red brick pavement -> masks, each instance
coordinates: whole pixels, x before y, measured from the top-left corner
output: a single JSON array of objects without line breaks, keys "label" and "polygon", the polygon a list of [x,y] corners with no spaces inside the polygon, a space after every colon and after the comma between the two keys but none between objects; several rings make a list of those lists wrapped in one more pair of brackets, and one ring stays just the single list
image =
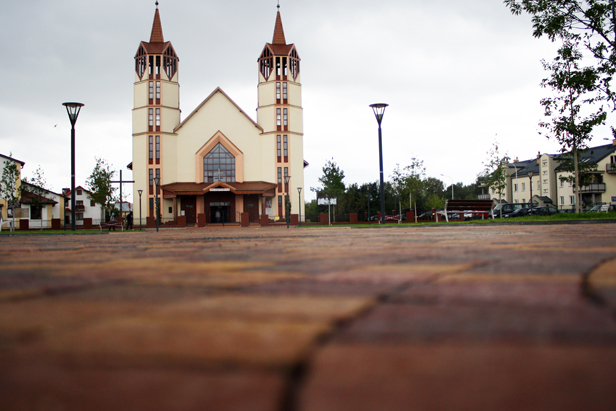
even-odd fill
[{"label": "red brick pavement", "polygon": [[168,230],[97,235],[29,236],[0,236],[0,400],[6,410],[279,410],[284,411],[343,410],[616,410],[616,240],[613,223],[600,225],[397,227],[358,229],[332,228],[245,228]]}]

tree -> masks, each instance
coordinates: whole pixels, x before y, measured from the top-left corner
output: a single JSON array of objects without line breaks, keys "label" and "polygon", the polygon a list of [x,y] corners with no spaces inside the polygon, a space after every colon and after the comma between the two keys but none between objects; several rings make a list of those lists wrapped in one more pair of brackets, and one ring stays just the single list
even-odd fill
[{"label": "tree", "polygon": [[580,67],[580,62],[583,56],[579,50],[578,44],[572,41],[566,40],[558,51],[558,55],[552,63],[542,62],[545,70],[550,72],[550,76],[542,81],[541,86],[545,88],[552,88],[553,96],[541,100],[545,116],[550,118],[550,122],[540,122],[540,126],[548,131],[547,137],[556,139],[560,145],[563,153],[571,152],[573,157],[573,169],[576,193],[576,212],[580,212],[580,178],[579,157],[580,151],[587,149],[587,144],[592,137],[592,130],[597,126],[605,123],[606,115],[601,105],[597,111],[586,115],[582,114],[582,109],[601,100],[595,93],[597,85],[598,71],[591,67]]},{"label": "tree", "polygon": [[[0,182],[0,197],[7,199],[7,208],[13,208],[11,231],[14,231],[15,221],[15,210],[21,197],[20,189],[18,190],[20,182],[20,170],[18,167],[17,162],[13,161],[7,161],[5,163]],[[12,153],[8,155],[11,157]]]},{"label": "tree", "polygon": [[28,197],[30,204],[30,210],[31,214],[29,218],[34,219],[40,212],[41,226],[41,231],[43,228],[42,208],[47,204],[44,201],[47,194],[47,183],[43,171],[40,166],[35,170],[31,179],[24,177],[22,180],[21,191],[22,189],[22,197],[24,192],[28,192],[30,195]]},{"label": "tree", "polygon": [[593,67],[597,74],[597,91],[613,102],[615,96],[610,87],[613,76],[616,70],[616,2],[612,0],[503,0],[507,6],[515,16],[525,12],[532,16],[533,28],[533,36],[538,37],[546,36],[553,42],[561,39],[565,41],[577,43],[581,42],[594,58],[596,63]]},{"label": "tree", "polygon": [[487,153],[488,157],[486,162],[484,162],[484,169],[482,179],[486,186],[494,192],[498,193],[500,202],[502,198],[502,195],[507,185],[507,164],[509,163],[510,159],[507,154],[501,155],[499,151],[498,143],[494,141],[492,148]]},{"label": "tree", "polygon": [[112,170],[110,165],[103,159],[99,158],[95,158],[96,164],[91,174],[86,181],[86,186],[89,192],[88,197],[89,199],[102,206],[101,213],[101,221],[104,221],[104,214],[105,210],[111,211],[112,207],[111,205],[114,201],[114,194],[116,189],[113,187],[111,182],[115,171]]},{"label": "tree", "polygon": [[345,177],[344,173],[334,161],[333,160],[327,162],[322,170],[324,175],[317,180],[324,186],[318,190],[324,196],[335,198],[345,193],[345,185],[343,181]]}]

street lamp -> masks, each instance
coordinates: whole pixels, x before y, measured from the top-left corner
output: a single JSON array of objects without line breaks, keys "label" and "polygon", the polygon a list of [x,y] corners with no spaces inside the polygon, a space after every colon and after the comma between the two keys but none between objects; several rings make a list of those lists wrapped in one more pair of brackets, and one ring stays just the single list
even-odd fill
[{"label": "street lamp", "polygon": [[140,210],[139,218],[140,222],[139,220],[140,232],[142,229],[142,218],[141,220],[142,212],[142,206],[141,199],[143,191],[141,188],[139,191],[138,189],[139,199],[139,212]]},{"label": "street lamp", "polygon": [[452,186],[452,200],[454,200],[454,187],[453,178],[449,176],[443,174],[439,174],[442,176],[447,177],[451,179],[452,183],[451,188]]},{"label": "street lamp", "polygon": [[385,225],[385,208],[384,185],[383,166],[382,143],[382,137],[381,124],[383,117],[385,109],[388,105],[383,103],[379,103],[375,104],[371,104],[370,106],[373,110],[378,124],[378,132],[379,152],[380,174],[380,189],[381,211],[381,223]]},{"label": "street lamp", "polygon": [[290,204],[288,191],[288,187],[291,176],[285,174],[284,178],[286,191],[285,198],[285,216],[287,227],[288,228],[289,228],[290,222]]},{"label": "street lamp", "polygon": [[154,178],[155,188],[155,200],[156,206],[155,204],[155,209],[156,217],[155,215],[156,223],[156,231],[159,232],[159,223],[160,225],[159,216],[160,214],[159,207],[158,188],[160,184],[160,177],[156,177]]},{"label": "street lamp", "polygon": [[299,199],[298,205],[298,209],[299,217],[298,219],[299,225],[301,228],[301,194],[302,188],[300,187],[298,187],[298,201]]},{"label": "street lamp", "polygon": [[533,212],[533,201],[532,196],[533,198],[532,191],[532,178],[534,174],[532,171],[529,171],[528,173],[530,185],[530,199],[531,213],[532,216]]},{"label": "street lamp", "polygon": [[66,102],[61,105],[65,106],[71,123],[71,227],[72,231],[76,231],[76,227],[75,216],[76,218],[75,207],[76,202],[75,197],[75,125],[81,108],[85,104],[74,102]]}]

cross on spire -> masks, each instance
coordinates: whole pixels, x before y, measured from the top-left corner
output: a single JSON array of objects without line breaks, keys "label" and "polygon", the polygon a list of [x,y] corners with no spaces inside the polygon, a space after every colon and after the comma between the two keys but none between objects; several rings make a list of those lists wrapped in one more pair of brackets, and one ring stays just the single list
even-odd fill
[{"label": "cross on spire", "polygon": [[156,0],[155,4],[157,9],[158,9],[159,2],[157,1],[159,0]]}]

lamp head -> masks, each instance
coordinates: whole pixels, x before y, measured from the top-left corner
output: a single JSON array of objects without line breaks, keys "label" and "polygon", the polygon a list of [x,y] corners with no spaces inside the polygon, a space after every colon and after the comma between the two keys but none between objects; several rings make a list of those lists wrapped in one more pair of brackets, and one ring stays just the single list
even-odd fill
[{"label": "lamp head", "polygon": [[374,103],[376,104],[371,104],[370,107],[372,108],[376,118],[379,125],[381,124],[384,113],[386,107],[388,107],[388,104],[382,103]]},{"label": "lamp head", "polygon": [[286,184],[288,184],[290,180],[291,176],[289,175],[288,175],[284,176],[285,185]]},{"label": "lamp head", "polygon": [[84,105],[83,103],[73,102],[66,102],[62,104],[62,105],[66,107],[69,118],[72,126],[74,126],[77,120],[80,110]]}]

